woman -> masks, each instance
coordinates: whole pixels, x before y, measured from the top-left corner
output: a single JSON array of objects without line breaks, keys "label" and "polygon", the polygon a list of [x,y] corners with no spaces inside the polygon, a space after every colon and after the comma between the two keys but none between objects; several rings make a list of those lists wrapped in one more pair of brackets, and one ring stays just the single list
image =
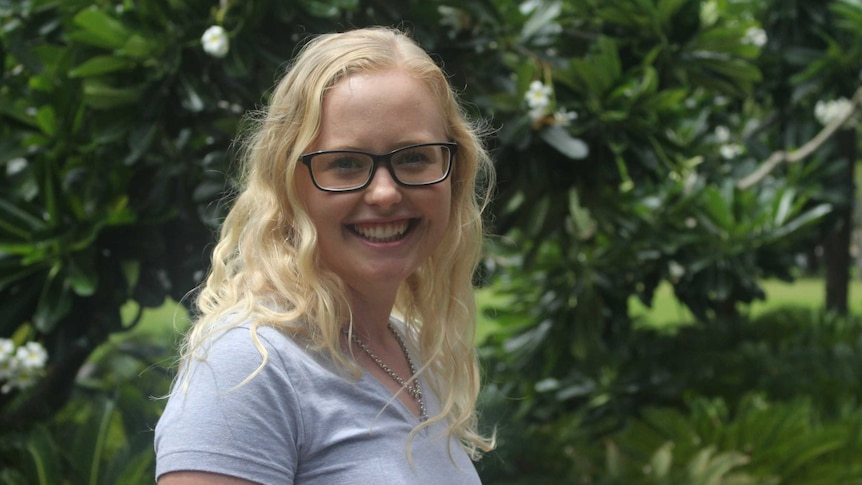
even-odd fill
[{"label": "woman", "polygon": [[271,104],[246,143],[243,188],[224,222],[210,274],[198,298],[199,317],[185,341],[180,375],[156,430],[157,478],[161,485],[197,483],[447,483],[479,483],[472,461],[495,446],[478,432],[475,405],[480,382],[474,350],[475,308],[471,279],[479,259],[482,236],[481,212],[490,188],[491,165],[474,126],[468,123],[442,71],[421,48],[397,29],[371,28],[317,37],[305,46],[271,97]]}]

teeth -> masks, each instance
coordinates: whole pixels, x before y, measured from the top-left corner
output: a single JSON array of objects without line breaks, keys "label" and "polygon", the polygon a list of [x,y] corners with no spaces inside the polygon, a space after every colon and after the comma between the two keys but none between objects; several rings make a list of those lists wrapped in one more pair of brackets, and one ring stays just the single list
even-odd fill
[{"label": "teeth", "polygon": [[387,242],[395,240],[402,236],[406,231],[408,227],[408,222],[378,224],[365,224],[352,226],[355,232],[367,239],[377,242]]}]

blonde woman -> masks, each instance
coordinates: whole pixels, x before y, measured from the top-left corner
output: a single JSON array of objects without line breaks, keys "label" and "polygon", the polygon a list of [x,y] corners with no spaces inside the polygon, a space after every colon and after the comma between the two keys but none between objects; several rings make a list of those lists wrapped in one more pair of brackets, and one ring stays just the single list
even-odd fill
[{"label": "blonde woman", "polygon": [[471,279],[479,259],[483,233],[481,215],[491,184],[492,168],[474,126],[466,120],[441,68],[408,36],[395,29],[370,28],[316,37],[304,47],[272,95],[270,104],[245,143],[243,187],[225,220],[209,276],[197,300],[199,315],[184,344],[180,373],[156,431],[157,478],[160,485],[257,483],[274,484],[479,484],[472,461],[493,447],[493,440],[478,433],[475,406],[480,382],[474,347],[475,309]]}]

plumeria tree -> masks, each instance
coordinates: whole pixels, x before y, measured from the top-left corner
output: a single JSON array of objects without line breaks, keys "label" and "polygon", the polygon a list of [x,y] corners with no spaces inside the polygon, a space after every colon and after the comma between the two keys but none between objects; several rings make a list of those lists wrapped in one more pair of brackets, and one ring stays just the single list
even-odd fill
[{"label": "plumeria tree", "polygon": [[[536,430],[567,426],[574,411],[595,429],[612,429],[647,402],[679,405],[680,389],[669,382],[669,369],[649,365],[649,351],[632,347],[631,297],[650,305],[658,284],[667,283],[701,323],[733,329],[742,319],[744,305],[765,297],[760,282],[765,278],[794,279],[800,254],[817,242],[849,200],[837,181],[853,180],[845,171],[834,180],[835,167],[856,156],[836,156],[834,132],[817,138],[816,100],[831,96],[824,74],[838,68],[845,83],[838,93],[849,97],[858,85],[862,58],[857,51],[860,4],[849,0],[820,5],[720,1],[584,2],[526,2],[500,11],[506,20],[483,26],[480,14],[473,29],[488,28],[500,63],[510,68],[511,76],[474,83],[490,89],[479,101],[501,126],[497,140],[501,186],[495,215],[498,230],[508,236],[495,242],[498,251],[489,264],[496,286],[507,290],[506,306],[497,310],[501,329],[487,346],[493,383],[488,398]],[[781,163],[754,184],[743,181],[789,153],[796,153],[797,163]],[[819,149],[803,153],[793,150],[812,140]],[[804,32],[805,39],[784,39],[789,32]],[[522,443],[523,426],[509,444]],[[816,28],[807,25],[810,14],[820,22]],[[847,254],[847,239],[834,247]]]},{"label": "plumeria tree", "polygon": [[767,104],[775,109],[764,131],[773,133],[771,146],[783,150],[772,155],[752,177],[758,177],[779,165],[797,164],[819,167],[817,181],[823,184],[822,197],[836,208],[822,226],[823,236],[817,246],[823,250],[826,281],[826,303],[828,308],[843,313],[847,311],[849,271],[851,267],[850,250],[853,224],[854,186],[854,168],[858,154],[858,144],[856,114],[862,97],[860,89],[860,28],[862,24],[862,6],[856,0],[839,0],[820,4],[771,2],[762,15],[763,23],[773,39],[761,62],[767,79],[759,89]]},{"label": "plumeria tree", "polygon": [[415,34],[432,48],[439,45],[434,29],[441,18],[434,5],[417,2],[339,0],[286,2],[264,1],[121,2],[80,0],[0,1],[2,80],[0,87],[0,163],[6,175],[0,181],[0,303],[0,336],[21,350],[40,344],[48,357],[36,381],[23,392],[25,369],[4,351],[4,393],[0,394],[0,433],[49,417],[65,404],[83,362],[112,334],[133,329],[145,309],[161,306],[168,298],[185,303],[206,270],[207,251],[223,208],[218,201],[231,190],[231,142],[239,131],[242,114],[259,106],[298,44],[312,33],[333,31],[348,25],[396,24],[403,20],[401,12],[413,12],[414,18],[433,21],[427,30],[417,23]]}]

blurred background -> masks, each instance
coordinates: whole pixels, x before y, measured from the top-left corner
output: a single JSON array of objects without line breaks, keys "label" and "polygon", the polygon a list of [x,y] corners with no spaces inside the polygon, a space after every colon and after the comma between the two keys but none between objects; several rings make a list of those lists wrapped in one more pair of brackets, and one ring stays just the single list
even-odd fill
[{"label": "blurred background", "polygon": [[477,464],[486,484],[862,484],[862,254],[857,192],[862,71],[862,0],[460,0],[0,0],[0,482],[7,484],[142,484],[154,482],[153,432],[175,369],[176,346],[189,321],[194,290],[204,277],[218,226],[235,188],[237,138],[245,114],[261,107],[298,46],[311,35],[380,23],[405,28],[443,65],[473,118],[486,120],[498,175],[485,260],[476,279],[480,308],[479,341],[485,384],[480,403],[483,427],[497,429],[500,447]]}]

